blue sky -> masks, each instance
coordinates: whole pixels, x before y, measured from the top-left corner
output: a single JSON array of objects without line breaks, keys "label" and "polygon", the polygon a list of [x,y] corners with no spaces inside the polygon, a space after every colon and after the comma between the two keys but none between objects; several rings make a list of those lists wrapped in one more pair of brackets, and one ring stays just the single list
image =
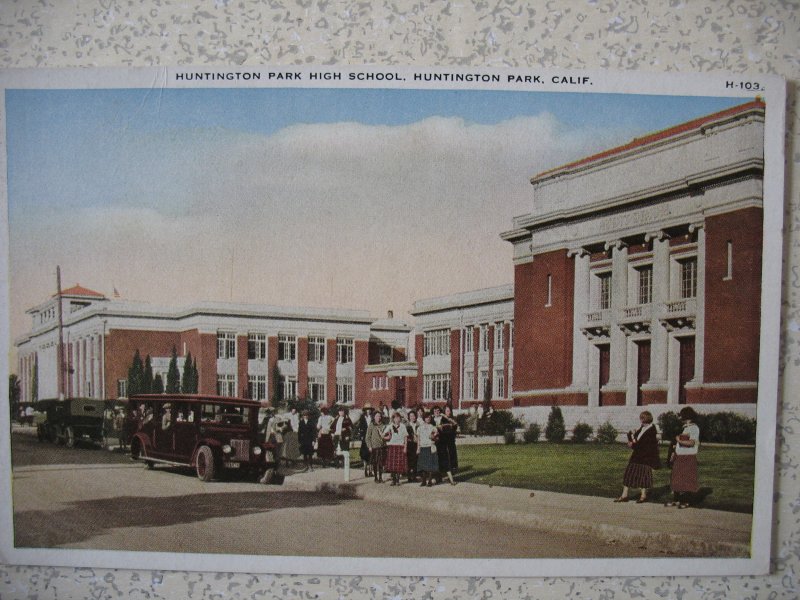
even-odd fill
[{"label": "blue sky", "polygon": [[12,90],[6,91],[9,193],[12,335],[20,335],[27,326],[23,311],[52,293],[54,266],[60,263],[66,286],[78,283],[110,295],[113,285],[130,299],[179,304],[204,300],[365,308],[380,316],[389,307],[402,316],[415,299],[505,283],[512,280],[511,247],[498,237],[515,215],[532,210],[528,179],[534,174],[647,133],[741,103],[747,99],[519,92],[311,89]]}]

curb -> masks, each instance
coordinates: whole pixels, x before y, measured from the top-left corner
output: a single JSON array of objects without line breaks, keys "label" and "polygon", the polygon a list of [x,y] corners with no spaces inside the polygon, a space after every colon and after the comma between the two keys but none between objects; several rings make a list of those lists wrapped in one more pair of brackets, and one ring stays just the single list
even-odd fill
[{"label": "curb", "polygon": [[658,555],[687,557],[750,558],[750,544],[730,542],[712,542],[698,539],[691,536],[661,532],[645,531],[634,528],[563,517],[559,518],[545,517],[521,511],[495,509],[486,506],[455,503],[418,494],[388,495],[377,490],[374,494],[369,487],[364,488],[354,483],[342,482],[315,482],[286,478],[284,488],[296,491],[317,492],[335,495],[343,498],[369,500],[407,509],[412,508],[496,522],[508,525],[562,534],[592,536],[609,545],[621,543],[652,550]]}]

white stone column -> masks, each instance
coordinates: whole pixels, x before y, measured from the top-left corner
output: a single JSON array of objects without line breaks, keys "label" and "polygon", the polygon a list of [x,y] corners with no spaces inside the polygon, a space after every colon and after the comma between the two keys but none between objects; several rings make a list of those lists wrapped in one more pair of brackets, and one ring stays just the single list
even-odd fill
[{"label": "white stone column", "polygon": [[697,275],[696,298],[695,339],[695,366],[693,382],[700,384],[704,381],[704,334],[705,278],[706,251],[704,223],[701,222],[690,225],[689,230],[697,233]]},{"label": "white stone column", "polygon": [[617,325],[617,315],[625,305],[627,300],[627,274],[628,252],[627,245],[619,240],[605,244],[607,249],[612,249],[612,293],[610,309],[610,330],[611,348],[609,381],[606,387],[607,391],[626,391],[627,359],[627,337]]},{"label": "white stone column", "polygon": [[662,232],[648,233],[645,239],[653,241],[652,303],[651,317],[651,366],[650,379],[647,387],[653,389],[666,389],[668,384],[667,374],[668,370],[668,346],[669,338],[667,329],[659,322],[658,317],[660,307],[669,301],[670,285],[669,243],[666,235]]},{"label": "white stone column", "polygon": [[572,388],[578,391],[588,391],[589,385],[589,371],[588,367],[589,355],[589,341],[580,329],[580,325],[585,315],[590,309],[590,288],[589,253],[582,248],[568,251],[568,256],[572,256],[574,263],[573,327]]}]

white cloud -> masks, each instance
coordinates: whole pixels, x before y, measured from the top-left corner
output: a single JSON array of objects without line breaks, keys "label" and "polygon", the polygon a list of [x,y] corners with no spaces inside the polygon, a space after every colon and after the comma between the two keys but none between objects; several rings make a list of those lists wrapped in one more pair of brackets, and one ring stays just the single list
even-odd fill
[{"label": "white cloud", "polygon": [[[109,294],[113,283],[127,297],[162,303],[182,304],[198,300],[213,300],[365,308],[380,316],[388,307],[402,315],[415,299],[510,282],[513,278],[510,245],[498,239],[500,231],[510,228],[512,216],[532,210],[531,175],[628,139],[629,131],[569,131],[548,114],[490,125],[468,124],[458,118],[430,118],[405,126],[370,126],[353,123],[295,125],[270,136],[229,132],[166,132],[141,140],[125,139],[127,165],[108,165],[118,179],[114,197],[124,197],[128,189],[142,195],[139,208],[115,201],[104,207],[71,212],[59,210],[20,218],[12,234],[11,265],[12,334],[19,335],[29,326],[23,311],[53,292],[55,264],[61,264],[65,286],[76,282]],[[154,150],[158,148],[161,161],[153,161]]]}]

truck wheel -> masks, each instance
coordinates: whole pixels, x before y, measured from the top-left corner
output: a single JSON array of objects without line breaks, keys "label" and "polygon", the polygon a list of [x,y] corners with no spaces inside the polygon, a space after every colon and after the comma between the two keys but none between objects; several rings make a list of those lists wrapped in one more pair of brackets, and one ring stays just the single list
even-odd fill
[{"label": "truck wheel", "polygon": [[73,428],[69,425],[64,431],[64,443],[67,448],[74,448],[76,440]]},{"label": "truck wheel", "polygon": [[215,462],[213,453],[210,447],[206,446],[202,446],[199,450],[196,459],[196,472],[199,479],[205,482],[211,481],[214,477],[215,473]]}]

